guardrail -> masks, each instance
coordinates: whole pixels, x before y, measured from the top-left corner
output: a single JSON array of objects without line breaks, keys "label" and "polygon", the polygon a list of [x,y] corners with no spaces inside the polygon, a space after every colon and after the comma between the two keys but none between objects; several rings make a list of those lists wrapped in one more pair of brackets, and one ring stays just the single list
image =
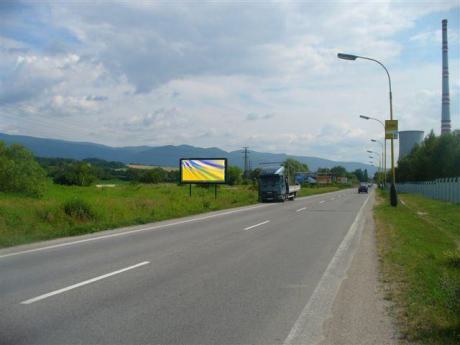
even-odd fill
[{"label": "guardrail", "polygon": [[460,203],[460,177],[455,177],[451,178],[442,178],[431,181],[421,182],[399,183],[397,185],[397,192],[417,193],[433,199],[448,201],[454,203]]}]

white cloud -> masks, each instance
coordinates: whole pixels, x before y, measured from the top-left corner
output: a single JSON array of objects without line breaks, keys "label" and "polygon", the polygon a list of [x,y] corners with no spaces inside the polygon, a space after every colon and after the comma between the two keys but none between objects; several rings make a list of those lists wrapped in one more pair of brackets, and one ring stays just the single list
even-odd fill
[{"label": "white cloud", "polygon": [[[334,2],[230,3],[156,3],[134,2],[81,4],[73,3],[52,4],[46,13],[43,29],[30,37],[27,31],[13,38],[0,29],[0,110],[8,121],[1,129],[25,134],[91,141],[114,145],[135,145],[190,144],[235,149],[247,144],[257,150],[315,155],[342,160],[368,160],[363,150],[369,138],[381,135],[380,125],[358,119],[362,113],[383,118],[388,114],[387,86],[385,76],[379,66],[365,61],[339,61],[335,54],[340,51],[365,54],[384,60],[392,72],[396,114],[401,120],[401,128],[430,130],[439,126],[440,65],[430,60],[416,66],[400,63],[404,45],[434,38],[437,33],[420,33],[403,42],[398,35],[405,30],[414,29],[423,16],[455,8],[454,1],[417,3],[338,1]],[[458,94],[459,60],[451,59],[451,94]],[[47,41],[53,31],[61,33],[54,43]],[[18,25],[23,17],[8,20],[7,25]],[[458,126],[459,112],[453,106],[452,115]]]},{"label": "white cloud", "polygon": [[[421,32],[414,35],[409,38],[409,40],[425,45],[433,43],[437,43],[440,46],[442,42],[442,30],[441,29],[437,30],[433,30]],[[448,42],[452,42],[456,45],[460,38],[459,30],[455,28],[448,28]]]}]

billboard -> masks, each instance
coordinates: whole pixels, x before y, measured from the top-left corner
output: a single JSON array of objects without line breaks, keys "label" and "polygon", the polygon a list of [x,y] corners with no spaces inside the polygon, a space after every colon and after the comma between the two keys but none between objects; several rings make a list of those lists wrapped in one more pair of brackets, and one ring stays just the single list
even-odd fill
[{"label": "billboard", "polygon": [[198,183],[215,184],[222,184],[226,183],[227,169],[227,158],[190,158],[188,159],[180,159],[180,173],[181,183],[200,184]]}]

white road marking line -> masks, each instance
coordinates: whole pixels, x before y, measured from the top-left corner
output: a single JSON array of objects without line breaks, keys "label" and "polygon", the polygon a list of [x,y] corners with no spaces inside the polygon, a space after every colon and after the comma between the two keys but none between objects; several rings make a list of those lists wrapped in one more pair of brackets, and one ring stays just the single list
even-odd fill
[{"label": "white road marking line", "polygon": [[55,295],[60,294],[79,287],[90,284],[95,282],[126,271],[145,265],[150,263],[149,261],[145,261],[135,265],[124,268],[113,272],[96,277],[76,284],[44,294],[21,302],[19,303],[24,304],[30,304],[50,297]]},{"label": "white road marking line", "polygon": [[297,210],[295,211],[298,212],[299,212],[304,210],[308,207],[303,207]]},{"label": "white road marking line", "polygon": [[321,204],[325,202],[325,200],[321,200],[319,203]]},{"label": "white road marking line", "polygon": [[9,253],[2,255],[0,255],[0,259],[6,257],[13,256],[41,251],[74,245],[77,244],[100,240],[103,239],[128,235],[140,232],[157,230],[163,228],[184,224],[192,222],[204,220],[212,218],[226,215],[239,212],[248,211],[259,208],[271,206],[276,204],[264,204],[242,209],[232,210],[211,215],[199,217],[171,223],[147,227],[133,230],[110,234],[79,240],[52,245],[16,252]]},{"label": "white road marking line", "polygon": [[330,199],[331,201],[336,200],[336,198],[334,197]]},{"label": "white road marking line", "polygon": [[249,230],[262,225],[266,224],[270,222],[270,220],[265,220],[267,221],[264,221],[260,223],[244,228],[244,230]]},{"label": "white road marking line", "polygon": [[283,343],[284,345],[299,344],[318,344],[324,339],[323,332],[323,323],[330,315],[332,307],[341,283],[343,280],[356,250],[356,241],[359,241],[364,225],[365,220],[363,216],[363,211],[369,200],[369,196],[367,196],[356,217],[328,265],[309,300],[301,312],[290,332]]}]

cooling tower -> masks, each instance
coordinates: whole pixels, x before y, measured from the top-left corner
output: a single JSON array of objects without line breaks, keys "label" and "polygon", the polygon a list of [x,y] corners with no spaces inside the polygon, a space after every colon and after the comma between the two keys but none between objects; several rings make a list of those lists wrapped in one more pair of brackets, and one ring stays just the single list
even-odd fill
[{"label": "cooling tower", "polygon": [[399,131],[399,160],[410,153],[415,145],[417,144],[421,144],[423,140],[424,133],[423,131],[415,130],[409,130],[407,131]]}]

